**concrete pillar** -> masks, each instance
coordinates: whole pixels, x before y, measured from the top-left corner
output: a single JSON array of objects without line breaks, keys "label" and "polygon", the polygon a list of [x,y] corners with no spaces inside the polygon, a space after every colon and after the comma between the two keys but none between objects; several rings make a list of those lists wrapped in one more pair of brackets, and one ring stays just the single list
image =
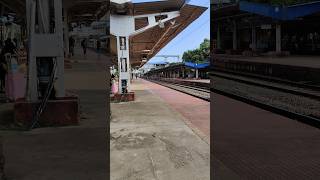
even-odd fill
[{"label": "concrete pillar", "polygon": [[237,25],[235,20],[233,20],[233,50],[237,50]]},{"label": "concrete pillar", "polygon": [[276,52],[281,52],[281,24],[276,24]]},{"label": "concrete pillar", "polygon": [[185,69],[182,69],[182,78],[185,78]]},{"label": "concrete pillar", "polygon": [[[38,101],[38,87],[37,64],[37,60],[44,56],[44,49],[53,48],[49,45],[53,41],[55,41],[54,44],[57,44],[53,52],[49,57],[55,59],[57,63],[56,80],[54,86],[56,93],[57,97],[65,97],[64,80],[64,68],[63,45],[63,34],[62,11],[62,0],[55,0],[53,6],[54,4],[54,15],[55,31],[50,33],[50,21],[51,15],[49,10],[50,4],[49,0],[38,1],[37,3],[42,3],[37,5],[36,1],[28,0],[26,2],[26,9],[28,32],[28,63],[27,92],[26,96],[28,101]],[[36,29],[36,18],[39,23],[38,29]],[[36,11],[38,12],[38,16],[36,17]],[[39,49],[40,46],[42,49]]]},{"label": "concrete pillar", "polygon": [[117,36],[117,46],[118,62],[119,80],[119,93],[123,94],[122,93],[123,89],[126,89],[129,93],[130,91],[130,84],[131,74],[129,56],[129,37],[127,36]]},{"label": "concrete pillar", "polygon": [[64,8],[64,30],[63,28],[64,32],[64,46],[65,56],[68,57],[69,57],[69,32],[68,17],[68,13],[66,8]]},{"label": "concrete pillar", "polygon": [[26,9],[28,32],[28,60],[29,58],[28,67],[27,86],[27,90],[26,95],[27,101],[37,101],[38,99],[37,72],[37,66],[34,54],[33,42],[32,39],[35,33],[35,18],[36,4],[31,0],[26,0]]},{"label": "concrete pillar", "polygon": [[199,77],[199,70],[197,69],[195,69],[196,77],[197,80]]},{"label": "concrete pillar", "polygon": [[221,26],[218,22],[217,24],[217,48],[220,49],[221,49],[221,34],[220,30]]},{"label": "concrete pillar", "polygon": [[62,0],[56,0],[54,1],[55,17],[55,31],[58,36],[60,47],[59,46],[60,55],[56,57],[57,61],[57,72],[56,77],[57,79],[55,84],[56,92],[56,96],[59,97],[65,97],[64,75],[64,66],[63,47],[63,31],[62,12]]},{"label": "concrete pillar", "polygon": [[253,47],[251,47],[253,51],[256,51],[257,47],[256,33],[256,29],[255,25],[252,25],[252,30],[251,31],[252,35],[251,42],[252,40],[251,45]]}]

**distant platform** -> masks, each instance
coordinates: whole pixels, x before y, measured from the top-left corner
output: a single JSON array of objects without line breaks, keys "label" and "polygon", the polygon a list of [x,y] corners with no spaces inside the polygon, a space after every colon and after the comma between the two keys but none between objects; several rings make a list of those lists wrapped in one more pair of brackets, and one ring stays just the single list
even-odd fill
[{"label": "distant platform", "polygon": [[210,79],[188,79],[174,78],[169,78],[171,79],[185,81],[195,82],[208,83],[209,84],[210,83]]},{"label": "distant platform", "polygon": [[247,73],[255,75],[260,75],[280,79],[303,83],[307,83],[313,85],[320,85],[320,76],[319,78],[320,70],[320,56],[299,56],[277,57],[249,57],[238,55],[213,55],[213,69],[218,70],[227,70],[242,73]]},{"label": "distant platform", "polygon": [[195,82],[209,83],[210,83],[210,79],[181,79],[181,80]]},{"label": "distant platform", "polygon": [[299,56],[293,55],[285,57],[267,57],[265,56],[253,57],[238,55],[237,55],[216,54],[212,56],[214,59],[223,60],[242,61],[260,63],[276,64],[281,65],[304,67],[320,69],[320,56]]}]

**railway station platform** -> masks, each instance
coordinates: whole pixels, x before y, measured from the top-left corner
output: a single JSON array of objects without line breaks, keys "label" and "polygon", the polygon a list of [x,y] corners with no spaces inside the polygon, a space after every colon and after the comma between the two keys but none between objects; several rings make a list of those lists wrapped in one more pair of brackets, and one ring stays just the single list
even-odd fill
[{"label": "railway station platform", "polygon": [[[320,176],[319,166],[320,158],[320,133],[319,129],[288,118],[258,108],[217,94],[212,93],[213,99],[211,106],[213,127],[212,131],[214,152],[213,156],[221,162],[241,179],[257,179],[261,180],[280,179],[301,180],[299,179],[317,180]],[[222,176],[217,172],[213,175],[218,179]]]},{"label": "railway station platform", "polygon": [[189,81],[194,82],[207,83],[209,84],[210,83],[210,79],[181,79],[175,78],[178,80]]},{"label": "railway station platform", "polygon": [[[5,161],[5,173],[8,179],[27,180],[55,180],[68,179],[87,180],[92,179],[96,180],[105,179],[109,175],[106,167],[108,167],[107,136],[107,126],[106,115],[108,110],[106,101],[107,95],[107,70],[106,57],[95,53],[89,50],[86,57],[82,56],[80,49],[76,49],[76,55],[69,60],[70,65],[65,71],[65,85],[68,95],[75,95],[79,97],[80,103],[80,123],[75,126],[39,128],[28,131],[17,130],[8,128],[0,131],[3,142]],[[11,104],[0,104],[1,107],[5,106],[9,107]],[[3,117],[0,111],[0,120]]]},{"label": "railway station platform", "polygon": [[110,126],[111,136],[110,146],[111,164],[111,179],[149,179],[170,180],[183,179],[187,180],[202,179],[210,179],[210,149],[209,145],[210,123],[209,117],[210,109],[210,103],[156,84],[142,79],[134,79],[132,85],[132,90],[135,92],[136,100],[132,102],[120,103],[111,103],[111,122]]},{"label": "railway station platform", "polygon": [[246,73],[251,75],[255,75],[278,79],[287,80],[302,83],[308,83],[311,85],[320,85],[320,79],[318,75],[320,72],[320,62],[319,60],[320,56],[294,56],[294,55],[286,57],[251,57],[239,55],[231,55],[215,54],[212,59],[213,69],[215,70],[230,71],[238,73]]},{"label": "railway station platform", "polygon": [[225,55],[215,54],[214,57],[218,59],[227,59],[235,61],[244,61],[258,63],[277,64],[281,65],[294,66],[311,68],[315,68],[320,69],[320,56],[316,56],[308,55],[305,56],[301,55],[292,55],[285,57],[252,57],[237,55]]}]

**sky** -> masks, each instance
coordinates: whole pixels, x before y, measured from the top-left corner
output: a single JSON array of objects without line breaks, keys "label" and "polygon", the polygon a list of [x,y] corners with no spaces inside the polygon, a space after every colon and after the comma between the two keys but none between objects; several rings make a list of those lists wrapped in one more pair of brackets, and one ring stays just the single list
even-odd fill
[{"label": "sky", "polygon": [[[210,0],[191,0],[187,3],[190,4],[200,6],[208,7],[208,9],[196,20],[191,24],[160,51],[157,55],[179,55],[181,60],[184,51],[191,50],[198,48],[205,38],[211,39],[210,38],[210,9],[209,11],[210,4]],[[152,63],[163,62],[165,58],[159,58],[155,57],[155,58],[150,59],[148,63]],[[158,0],[132,0],[133,3],[145,2],[156,1],[160,1]],[[177,58],[171,58],[173,59],[168,58],[169,63],[170,62],[177,62]]]}]

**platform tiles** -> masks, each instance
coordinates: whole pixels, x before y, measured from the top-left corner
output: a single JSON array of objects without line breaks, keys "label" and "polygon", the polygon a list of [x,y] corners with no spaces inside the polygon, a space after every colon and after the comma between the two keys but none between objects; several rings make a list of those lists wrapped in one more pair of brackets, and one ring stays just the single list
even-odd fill
[{"label": "platform tiles", "polygon": [[[316,180],[320,178],[320,143],[320,133],[319,129],[302,123],[258,108],[226,97],[216,94],[212,94],[214,100],[212,103],[212,113],[211,120],[214,125],[212,130],[213,140],[213,156],[242,179],[255,180],[257,179],[262,180],[280,179],[287,180],[299,180],[303,179]],[[215,174],[218,177],[222,174]]]},{"label": "platform tiles", "polygon": [[5,158],[5,172],[8,179],[17,180],[66,180],[70,179],[83,180],[95,180],[106,179],[109,174],[107,169],[108,165],[107,141],[106,100],[107,95],[106,92],[106,71],[102,67],[106,64],[94,53],[89,50],[86,58],[80,55],[80,51],[76,51],[76,56],[72,58],[73,62],[73,68],[65,72],[65,86],[67,90],[67,94],[77,95],[80,100],[80,123],[76,126],[37,128],[31,131],[17,131],[13,130],[7,131],[0,131],[3,141],[3,146]]},{"label": "platform tiles", "polygon": [[162,99],[151,90],[149,89],[146,81],[138,80],[133,83],[133,89],[136,94],[136,101],[127,103],[116,103],[111,105],[112,116],[111,123],[111,139],[110,143],[111,151],[111,180],[124,179],[145,179],[168,180],[174,180],[178,179],[191,180],[197,179],[202,180],[210,179],[210,149],[209,144],[198,136],[185,122],[184,118],[181,114],[174,110]]}]

